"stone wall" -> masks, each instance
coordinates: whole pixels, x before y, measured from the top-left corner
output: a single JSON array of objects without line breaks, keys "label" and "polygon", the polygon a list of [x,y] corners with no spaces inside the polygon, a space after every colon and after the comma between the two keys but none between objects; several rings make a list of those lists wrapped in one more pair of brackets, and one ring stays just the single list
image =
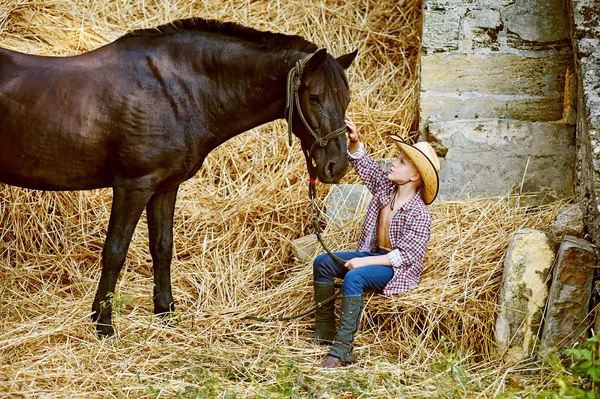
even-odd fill
[{"label": "stone wall", "polygon": [[573,196],[573,166],[575,162],[574,134],[572,126],[541,122],[532,122],[509,119],[490,118],[430,123],[428,132],[443,143],[447,150],[445,157],[446,164],[440,175],[440,197],[447,199],[461,198],[465,192],[472,197],[485,197],[491,195],[501,195],[514,191],[529,193],[527,197],[528,201],[534,203],[541,203],[559,198]]},{"label": "stone wall", "polygon": [[571,32],[576,65],[577,87],[577,153],[576,176],[577,197],[584,204],[584,223],[590,238],[596,245],[600,245],[600,227],[598,217],[598,211],[600,192],[600,57],[600,3],[593,0],[579,0],[575,1],[567,1],[572,23]]},{"label": "stone wall", "polygon": [[562,0],[549,0],[542,2],[530,0],[425,0],[421,71],[421,126],[425,127],[430,122],[446,120],[498,117],[534,121],[553,121],[562,119],[566,72],[573,62],[569,34],[568,13]]},{"label": "stone wall", "polygon": [[[503,195],[518,185],[519,192],[543,192],[543,196],[574,197],[576,206],[583,204],[581,215],[585,226],[576,235],[585,235],[587,241],[567,236],[562,244],[552,283],[551,298],[547,306],[542,340],[547,347],[568,347],[585,335],[594,267],[597,262],[596,249],[600,242],[600,46],[600,1],[593,0],[424,0],[423,51],[421,62],[420,131],[423,138],[429,140],[445,158],[445,168],[440,175],[440,195],[442,199],[456,199],[471,196]],[[529,337],[538,332],[526,329],[535,326],[544,305],[541,301],[539,307],[530,309],[527,320],[501,314],[497,330],[500,345],[510,357],[518,359],[530,352]],[[513,304],[502,304],[503,298],[524,302],[518,295],[504,296],[500,293],[502,312],[520,308]],[[554,236],[564,238],[564,232]],[[533,246],[527,245],[527,254]],[[587,245],[588,240],[597,247]]]},{"label": "stone wall", "polygon": [[[530,182],[524,191],[542,191],[558,197],[572,197],[573,164],[574,160],[573,97],[575,81],[572,71],[573,58],[569,33],[569,21],[567,8],[563,0],[549,0],[542,2],[530,0],[424,0],[423,38],[421,62],[420,129],[423,138],[437,145],[438,153],[447,156],[445,168],[440,176],[440,198],[445,199],[459,199],[468,196],[490,196],[507,194],[511,187],[519,186],[519,191],[523,191],[522,182]],[[541,147],[550,135],[561,145],[551,147],[543,156],[550,162],[539,162],[521,150]],[[561,175],[566,183],[557,189],[551,180]],[[454,138],[453,134],[469,137],[470,143]],[[506,143],[499,152],[497,145],[500,141]],[[478,125],[485,125],[487,129],[477,130]],[[494,122],[489,119],[500,119],[507,122]],[[489,129],[496,124],[501,130]],[[467,170],[471,164],[478,170]],[[481,150],[472,153],[478,145]],[[511,121],[531,122],[526,124]],[[458,142],[466,144],[463,148]],[[529,131],[523,136],[524,129]]]}]

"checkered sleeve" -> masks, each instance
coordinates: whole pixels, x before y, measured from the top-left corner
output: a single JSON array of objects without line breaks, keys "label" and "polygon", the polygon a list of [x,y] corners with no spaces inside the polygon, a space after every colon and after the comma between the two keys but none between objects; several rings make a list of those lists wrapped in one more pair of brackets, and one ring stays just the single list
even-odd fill
[{"label": "checkered sleeve", "polygon": [[359,149],[353,153],[348,152],[349,157],[349,161],[366,186],[373,195],[384,186],[386,186],[390,184],[387,179],[387,175],[383,169],[379,165],[376,160],[367,155],[361,142]]},{"label": "checkered sleeve", "polygon": [[[393,249],[388,255],[390,262],[394,268],[405,268],[413,265],[422,263],[430,236],[431,228],[431,218],[429,212],[415,212],[412,218],[408,218],[407,222],[403,229],[403,233],[395,235],[400,236],[400,241],[392,243]],[[399,228],[395,226],[391,226],[392,229]]]}]

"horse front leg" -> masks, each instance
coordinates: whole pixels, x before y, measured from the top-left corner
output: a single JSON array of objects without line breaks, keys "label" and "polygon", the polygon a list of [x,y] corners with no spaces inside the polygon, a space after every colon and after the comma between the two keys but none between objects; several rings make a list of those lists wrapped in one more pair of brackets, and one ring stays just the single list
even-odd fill
[{"label": "horse front leg", "polygon": [[97,292],[92,307],[92,319],[96,324],[97,332],[102,336],[109,336],[114,334],[114,329],[112,325],[112,308],[109,293],[114,294],[117,280],[125,260],[133,232],[144,208],[152,194],[136,190],[128,190],[117,186],[113,190],[113,201],[106,239],[102,253],[102,272]]},{"label": "horse front leg", "polygon": [[158,315],[166,315],[175,311],[171,287],[171,279],[170,268],[172,259],[173,239],[173,218],[177,192],[177,188],[172,191],[154,194],[146,206],[148,223],[150,251],[153,260],[154,276],[154,293],[153,297],[154,305],[154,313]]}]

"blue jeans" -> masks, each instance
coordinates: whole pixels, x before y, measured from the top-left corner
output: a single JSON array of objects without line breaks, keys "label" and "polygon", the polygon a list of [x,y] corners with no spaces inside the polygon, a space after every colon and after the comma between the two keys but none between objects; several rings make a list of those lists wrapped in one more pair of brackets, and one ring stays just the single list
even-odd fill
[{"label": "blue jeans", "polygon": [[[313,265],[313,280],[319,282],[334,282],[334,277],[343,278],[343,296],[361,295],[366,291],[373,291],[381,293],[386,285],[393,276],[393,268],[389,266],[365,266],[349,270],[342,264],[341,265],[328,254],[321,254],[315,258]],[[334,254],[344,260],[349,260],[355,258],[380,255],[389,253],[386,250],[378,249],[374,252],[338,252]]]}]

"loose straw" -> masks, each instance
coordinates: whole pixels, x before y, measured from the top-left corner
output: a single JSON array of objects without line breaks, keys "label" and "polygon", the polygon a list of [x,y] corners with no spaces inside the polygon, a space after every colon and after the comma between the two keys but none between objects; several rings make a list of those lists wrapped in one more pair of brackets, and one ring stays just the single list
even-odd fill
[{"label": "loose straw", "polygon": [[[485,397],[504,390],[516,371],[495,361],[493,331],[503,258],[512,232],[522,228],[548,229],[559,203],[533,210],[523,209],[512,196],[461,202],[436,202],[431,208],[435,222],[421,285],[407,294],[390,299],[370,294],[356,343],[359,365],[332,375],[314,368],[327,349],[311,345],[312,316],[280,324],[244,321],[242,315],[277,316],[298,313],[312,306],[311,265],[293,259],[290,241],[312,233],[305,164],[297,141],[288,149],[284,121],[276,121],[236,137],[211,153],[198,174],[181,186],[175,214],[175,244],[172,269],[173,288],[177,311],[168,329],[152,313],[152,269],[145,215],[137,227],[116,291],[124,312],[115,316],[116,338],[99,341],[89,318],[100,271],[100,256],[108,222],[111,198],[110,189],[81,192],[39,192],[0,184],[0,397],[170,397],[197,392],[200,397],[273,397],[290,385],[293,392],[328,397],[419,397],[444,395],[460,386],[439,367],[450,353],[456,356],[457,367],[469,376],[469,389]],[[176,19],[192,17],[218,18],[262,29],[301,35],[339,56],[358,48],[358,58],[348,71],[353,95],[348,114],[356,121],[369,152],[380,159],[394,154],[385,136],[393,132],[408,138],[417,115],[417,75],[421,2],[375,1],[232,1],[146,0],[142,1],[0,0],[0,47],[38,55],[74,55],[100,47],[132,29],[150,27]],[[323,226],[333,250],[354,249],[361,221],[359,217],[338,228]],[[546,377],[521,377],[521,381],[541,387],[549,383]],[[322,201],[331,187],[318,185],[318,194]],[[358,183],[355,172],[349,172],[343,183]]]}]

